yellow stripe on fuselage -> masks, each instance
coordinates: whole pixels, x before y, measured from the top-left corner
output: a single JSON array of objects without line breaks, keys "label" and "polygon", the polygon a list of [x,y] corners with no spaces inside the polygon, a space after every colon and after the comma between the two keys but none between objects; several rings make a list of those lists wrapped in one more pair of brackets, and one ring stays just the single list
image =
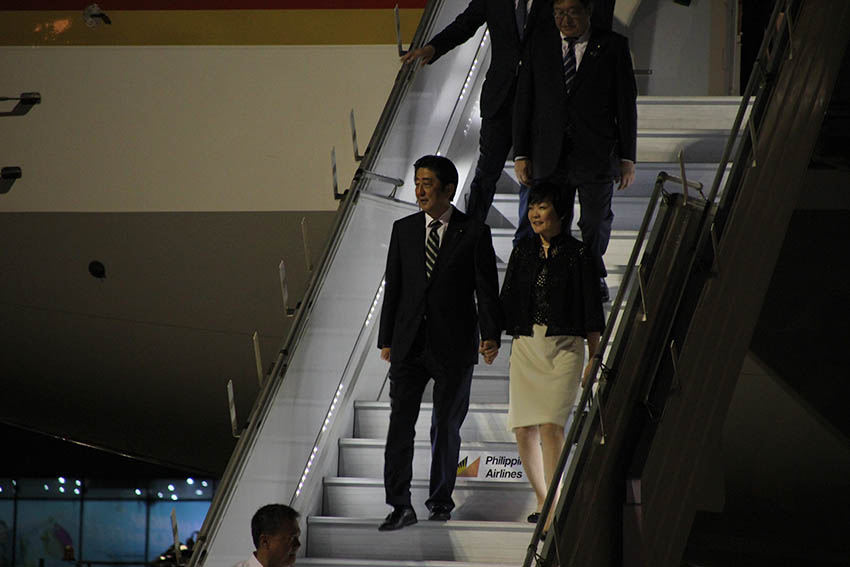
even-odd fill
[{"label": "yellow stripe on fuselage", "polygon": [[[81,11],[0,11],[0,45],[9,46],[198,45],[367,45],[396,43],[393,11],[385,9],[319,10],[173,10],[163,11],[129,10],[108,11],[113,23],[88,27],[84,22]],[[401,9],[400,13],[403,43],[408,46],[424,11],[419,9]]]}]

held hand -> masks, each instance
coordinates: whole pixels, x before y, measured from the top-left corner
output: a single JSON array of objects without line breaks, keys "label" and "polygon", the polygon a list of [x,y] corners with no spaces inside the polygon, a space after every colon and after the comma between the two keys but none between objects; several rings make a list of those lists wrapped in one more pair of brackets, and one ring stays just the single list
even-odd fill
[{"label": "held hand", "polygon": [[418,58],[421,58],[420,65],[424,65],[430,62],[435,54],[435,48],[429,44],[422,47],[409,51],[401,57],[401,63],[404,65],[412,62]]},{"label": "held hand", "polygon": [[483,357],[485,364],[491,364],[498,354],[499,349],[495,340],[482,340],[479,347],[479,352]]},{"label": "held hand", "polygon": [[591,371],[593,363],[592,358],[586,365],[583,373],[581,385],[584,389],[587,385],[591,375]]},{"label": "held hand", "polygon": [[391,360],[390,351],[391,351],[390,347],[382,347],[381,350],[380,355],[381,359],[389,363]]},{"label": "held hand", "polygon": [[517,178],[519,182],[526,186],[530,186],[532,182],[532,163],[530,159],[521,159],[516,161],[514,165]]},{"label": "held hand", "polygon": [[636,174],[635,169],[635,164],[628,160],[621,160],[621,167],[620,180],[618,190],[623,190],[629,187],[634,182]]}]

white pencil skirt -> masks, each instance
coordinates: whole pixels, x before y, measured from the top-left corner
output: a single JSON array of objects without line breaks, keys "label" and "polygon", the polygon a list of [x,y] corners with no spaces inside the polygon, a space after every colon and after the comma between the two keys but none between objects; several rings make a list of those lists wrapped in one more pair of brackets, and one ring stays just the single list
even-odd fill
[{"label": "white pencil skirt", "polygon": [[519,427],[548,423],[565,424],[575,402],[580,386],[584,360],[584,338],[579,336],[546,336],[547,326],[533,325],[533,336],[519,336],[513,340],[510,361],[509,409],[507,426],[509,430]]}]

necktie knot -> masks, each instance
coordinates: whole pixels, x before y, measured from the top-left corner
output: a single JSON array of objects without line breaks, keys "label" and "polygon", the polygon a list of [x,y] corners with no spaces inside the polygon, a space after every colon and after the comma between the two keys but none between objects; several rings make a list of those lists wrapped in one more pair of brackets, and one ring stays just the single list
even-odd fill
[{"label": "necktie knot", "polygon": [[434,219],[436,220],[432,220],[429,224],[429,228],[434,229],[438,228],[442,225],[441,221]]}]

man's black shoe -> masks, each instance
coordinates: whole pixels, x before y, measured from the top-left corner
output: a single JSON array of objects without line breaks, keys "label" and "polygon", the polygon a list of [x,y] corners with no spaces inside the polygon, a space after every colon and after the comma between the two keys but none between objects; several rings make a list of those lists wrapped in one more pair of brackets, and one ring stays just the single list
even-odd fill
[{"label": "man's black shoe", "polygon": [[600,288],[601,302],[606,303],[610,301],[610,297],[609,290],[604,278],[600,278]]},{"label": "man's black shoe", "polygon": [[437,521],[444,522],[450,520],[451,514],[449,510],[442,508],[435,508],[431,510],[429,518],[430,521]]},{"label": "man's black shoe", "polygon": [[408,507],[401,506],[393,508],[395,509],[390,513],[379,527],[379,531],[392,531],[401,529],[406,526],[412,525],[417,523],[417,519],[416,514],[413,508],[409,506]]}]

